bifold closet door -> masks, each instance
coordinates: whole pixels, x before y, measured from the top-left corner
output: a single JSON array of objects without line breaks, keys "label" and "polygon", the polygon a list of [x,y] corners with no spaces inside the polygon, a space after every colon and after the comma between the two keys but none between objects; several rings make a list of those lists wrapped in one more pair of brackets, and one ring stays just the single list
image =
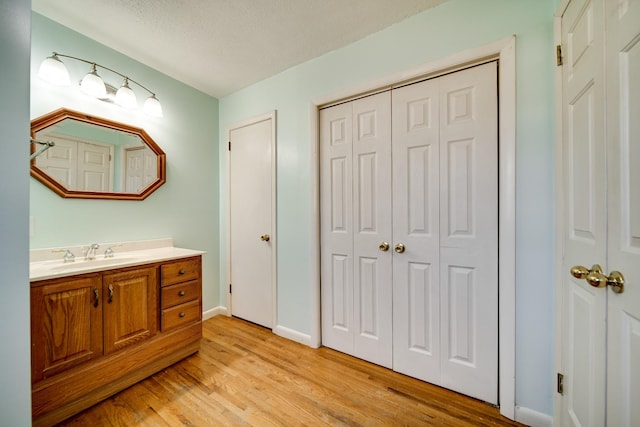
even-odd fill
[{"label": "bifold closet door", "polygon": [[497,89],[497,63],[490,63],[398,89],[393,91],[393,241],[404,245],[404,252],[393,254],[393,304],[394,370],[496,404],[498,372],[498,260]]},{"label": "bifold closet door", "polygon": [[384,92],[320,111],[321,177],[321,210],[322,340],[324,345],[386,367],[392,368],[392,252],[380,250],[381,243],[390,241],[391,235],[391,114],[390,92]]}]

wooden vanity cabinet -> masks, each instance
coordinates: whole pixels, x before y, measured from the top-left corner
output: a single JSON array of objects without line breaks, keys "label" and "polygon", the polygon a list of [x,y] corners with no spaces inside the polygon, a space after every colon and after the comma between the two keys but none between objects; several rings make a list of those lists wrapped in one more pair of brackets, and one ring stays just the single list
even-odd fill
[{"label": "wooden vanity cabinet", "polygon": [[201,256],[178,260],[41,281],[31,283],[31,313],[32,407],[33,425],[53,425],[77,413],[197,351],[202,334],[201,321]]}]

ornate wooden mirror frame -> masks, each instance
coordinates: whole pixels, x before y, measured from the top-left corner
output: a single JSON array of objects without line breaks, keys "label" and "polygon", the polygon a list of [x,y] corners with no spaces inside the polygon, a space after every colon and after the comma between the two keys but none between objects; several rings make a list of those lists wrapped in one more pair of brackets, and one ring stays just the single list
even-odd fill
[{"label": "ornate wooden mirror frame", "polygon": [[[50,138],[39,136],[40,132],[55,129],[65,120],[70,119],[82,123],[93,125],[117,132],[121,138],[132,140],[138,138],[141,142],[137,148],[147,147],[150,151],[147,163],[151,162],[150,169],[153,169],[153,157],[151,153],[155,154],[157,167],[157,172],[154,179],[150,178],[150,182],[142,183],[140,190],[120,191],[90,191],[68,188],[64,183],[50,175],[46,170],[38,166],[38,159],[55,153],[55,146],[31,160],[30,171],[32,176],[60,196],[66,198],[95,199],[143,200],[166,182],[166,155],[150,136],[142,129],[67,109],[61,108],[31,121],[31,137],[38,140]],[[123,159],[119,159],[119,164],[121,179],[119,183],[124,187],[126,178],[123,171],[126,166]],[[36,144],[31,143],[31,154],[37,150]],[[114,182],[113,164],[110,165],[112,172],[109,178]],[[66,139],[74,140],[76,136],[70,136]],[[114,156],[108,155],[110,163]],[[117,150],[125,149],[116,145]],[[113,182],[109,185],[114,188]],[[73,126],[79,123],[72,123]],[[112,153],[115,148],[111,148]],[[101,144],[107,146],[110,144]]]}]

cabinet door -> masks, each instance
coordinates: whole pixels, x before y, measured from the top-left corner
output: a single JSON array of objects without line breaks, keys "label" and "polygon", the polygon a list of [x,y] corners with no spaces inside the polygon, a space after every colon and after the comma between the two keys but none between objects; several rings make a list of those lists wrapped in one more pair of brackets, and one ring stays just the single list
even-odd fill
[{"label": "cabinet door", "polygon": [[107,354],[127,346],[149,338],[155,335],[157,331],[158,316],[157,279],[156,268],[145,268],[103,275],[104,309],[104,352]]},{"label": "cabinet door", "polygon": [[31,289],[32,383],[34,383],[77,365],[102,355],[102,304],[101,281],[99,276],[56,282]]}]

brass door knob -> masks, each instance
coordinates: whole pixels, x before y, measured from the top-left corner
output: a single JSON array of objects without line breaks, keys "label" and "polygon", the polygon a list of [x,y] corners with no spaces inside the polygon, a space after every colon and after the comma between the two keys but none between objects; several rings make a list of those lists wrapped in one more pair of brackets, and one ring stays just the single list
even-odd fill
[{"label": "brass door knob", "polygon": [[270,236],[269,234],[265,234],[261,236],[260,237],[261,241],[265,241],[266,242],[270,241]]},{"label": "brass door knob", "polygon": [[379,244],[379,250],[383,252],[385,252],[389,250],[390,246],[388,242],[384,241]]},{"label": "brass door knob", "polygon": [[399,243],[395,245],[394,249],[396,253],[403,253],[405,251],[405,247],[404,244],[400,243]]},{"label": "brass door knob", "polygon": [[590,270],[583,266],[573,266],[570,271],[572,276],[578,279],[585,279],[592,287],[600,288],[610,286],[613,292],[618,293],[622,293],[624,290],[624,279],[623,274],[617,271],[613,271],[608,277],[603,274],[601,266],[595,263]]}]

